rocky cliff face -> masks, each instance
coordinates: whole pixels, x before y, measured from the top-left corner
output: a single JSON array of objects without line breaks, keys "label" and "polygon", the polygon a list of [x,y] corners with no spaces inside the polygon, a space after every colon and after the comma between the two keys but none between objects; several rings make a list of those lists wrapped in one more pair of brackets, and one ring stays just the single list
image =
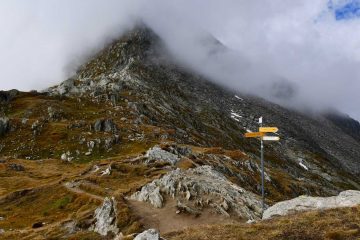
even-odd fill
[{"label": "rocky cliff face", "polygon": [[[6,158],[0,171],[19,159],[36,160],[35,164],[42,164],[43,159],[53,159],[52,176],[39,177],[31,171],[37,168],[26,162],[23,174],[11,172],[12,176],[28,178],[35,182],[50,178],[62,183],[58,173],[67,170],[67,177],[77,183],[75,188],[65,187],[66,191],[97,200],[114,195],[121,200],[120,208],[111,208],[112,199],[108,199],[95,212],[96,223],[86,224],[84,219],[95,219],[87,210],[77,215],[74,221],[77,229],[93,230],[101,234],[124,232],[133,233],[140,229],[136,214],[131,212],[132,207],[122,198],[139,200],[165,211],[170,198],[177,202],[176,210],[181,214],[200,215],[207,209],[216,216],[226,217],[237,220],[260,219],[258,194],[260,194],[259,141],[244,138],[244,133],[258,129],[257,117],[263,116],[266,125],[279,127],[280,142],[265,144],[266,195],[268,204],[305,194],[319,196],[335,195],[346,189],[360,189],[359,172],[360,141],[357,132],[359,123],[348,118],[331,117],[327,115],[309,115],[284,108],[256,97],[224,88],[209,81],[204,77],[182,67],[174,61],[159,37],[152,31],[144,26],[140,26],[109,45],[81,67],[73,77],[41,93],[0,92],[0,156]],[[5,195],[19,189],[9,189],[10,184],[4,180]],[[72,207],[82,201],[67,203]],[[11,202],[3,200],[4,208]],[[11,174],[4,170],[3,175]]]}]

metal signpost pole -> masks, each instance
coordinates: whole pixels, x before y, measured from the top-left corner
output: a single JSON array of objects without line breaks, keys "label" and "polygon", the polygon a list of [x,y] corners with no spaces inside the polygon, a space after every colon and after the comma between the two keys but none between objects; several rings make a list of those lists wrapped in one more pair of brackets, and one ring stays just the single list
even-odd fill
[{"label": "metal signpost pole", "polygon": [[261,146],[260,153],[261,151],[261,182],[262,202],[262,214],[264,213],[265,209],[265,203],[264,182],[264,141],[279,141],[281,137],[276,136],[266,135],[266,133],[275,133],[279,131],[280,130],[276,127],[263,127],[263,117],[259,117],[259,131],[257,132],[252,132],[248,131],[245,135],[246,138],[260,138]]},{"label": "metal signpost pole", "polygon": [[[262,213],[264,213],[265,207],[265,203],[264,186],[264,153],[263,151],[264,147],[263,143],[263,139],[261,137],[261,183],[262,183],[261,187],[262,195]],[[259,120],[260,127],[262,127],[262,123],[263,119],[262,116]]]}]

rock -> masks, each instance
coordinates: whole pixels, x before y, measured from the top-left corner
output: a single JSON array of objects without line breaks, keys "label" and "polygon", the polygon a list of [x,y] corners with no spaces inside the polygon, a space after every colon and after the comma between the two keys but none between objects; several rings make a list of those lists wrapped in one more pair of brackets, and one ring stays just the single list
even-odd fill
[{"label": "rock", "polygon": [[19,91],[15,89],[11,89],[13,90],[5,91],[0,91],[0,103],[7,103],[9,102],[19,94]]},{"label": "rock", "polygon": [[31,129],[32,130],[34,135],[38,135],[40,132],[44,124],[45,123],[42,123],[38,120],[37,120],[32,124]]},{"label": "rock", "polygon": [[192,153],[192,149],[190,147],[184,146],[180,146],[176,144],[171,144],[173,145],[168,145],[164,148],[163,149],[180,157],[183,156],[189,157]]},{"label": "rock", "polygon": [[100,167],[96,165],[93,167],[93,171],[91,172],[96,173],[99,169],[100,171]]},{"label": "rock", "polygon": [[124,236],[121,232],[112,240],[124,240]]},{"label": "rock", "polygon": [[134,240],[160,240],[160,235],[158,231],[154,229],[149,229],[141,233],[134,238]]},{"label": "rock", "polygon": [[69,92],[73,92],[74,88],[75,88],[74,84],[74,80],[72,79],[68,79],[56,87],[52,88],[46,90],[49,94],[53,96],[53,95],[57,95],[64,96],[68,94]]},{"label": "rock", "polygon": [[67,152],[62,154],[61,156],[61,160],[70,162],[75,158],[73,157],[72,157],[70,152],[69,151]]},{"label": "rock", "polygon": [[5,233],[6,232],[2,229],[0,229],[0,235]]},{"label": "rock", "polygon": [[157,184],[153,183],[150,183],[142,187],[141,191],[138,192],[134,194],[130,197],[131,199],[139,201],[148,202],[157,208],[161,208],[163,205],[163,198],[161,194],[160,193],[160,188],[155,185]]},{"label": "rock", "polygon": [[147,164],[158,161],[170,163],[170,164],[174,165],[181,159],[176,155],[174,154],[161,149],[160,147],[156,146],[148,150],[145,156],[147,159],[145,163]]},{"label": "rock", "polygon": [[65,185],[67,188],[75,188],[79,187],[81,183],[78,181],[79,182],[73,181],[69,182],[66,182]]},{"label": "rock", "polygon": [[4,219],[4,217],[0,217],[0,221],[3,221]]},{"label": "rock", "polygon": [[109,166],[106,170],[102,171],[101,176],[108,175],[112,174],[111,173],[111,166]]},{"label": "rock", "polygon": [[95,146],[95,142],[93,141],[89,141],[87,144],[88,147],[90,152],[92,151]]},{"label": "rock", "polygon": [[160,208],[164,205],[164,196],[168,195],[196,211],[200,211],[204,205],[214,208],[220,214],[228,216],[230,212],[239,217],[247,219],[259,219],[261,215],[261,203],[258,196],[228,181],[226,177],[209,166],[203,166],[192,169],[184,170],[177,169],[168,173],[161,178],[143,186],[140,190],[128,198],[149,203],[155,207]]},{"label": "rock", "polygon": [[107,150],[111,149],[114,144],[118,144],[120,141],[120,137],[119,135],[115,135],[110,137],[109,137],[105,139],[105,143],[104,143],[105,145],[104,146],[106,150]]},{"label": "rock", "polygon": [[62,110],[59,110],[54,108],[50,106],[49,108],[48,106],[48,116],[50,121],[58,121],[62,119],[64,114]]},{"label": "rock", "polygon": [[67,154],[65,153],[64,152],[61,156],[61,160],[66,161],[67,159]]},{"label": "rock", "polygon": [[94,129],[97,133],[98,132],[102,131],[102,121],[104,120],[97,120],[94,124]]},{"label": "rock", "polygon": [[62,222],[62,227],[66,230],[67,234],[73,234],[78,231],[81,230],[77,227],[77,223],[76,221],[70,220],[71,221],[67,221],[63,223]]},{"label": "rock", "polygon": [[106,132],[115,132],[117,130],[117,126],[116,125],[113,121],[112,119],[106,119],[103,124],[104,130]]},{"label": "rock", "polygon": [[10,129],[10,125],[9,120],[7,117],[0,117],[0,137],[5,135]]},{"label": "rock", "polygon": [[96,132],[116,132],[118,128],[117,127],[117,126],[113,121],[112,119],[100,119],[95,122],[93,127]]},{"label": "rock", "polygon": [[255,220],[249,220],[245,223],[250,224],[252,224],[256,222]]},{"label": "rock", "polygon": [[338,196],[328,197],[316,197],[302,196],[286,201],[279,202],[267,209],[264,213],[262,219],[267,219],[271,218],[275,216],[282,216],[293,213],[301,211],[318,210],[328,209],[342,207],[350,207],[355,206],[360,204],[360,191],[349,190],[341,192]]},{"label": "rock", "polygon": [[38,223],[34,223],[32,226],[33,229],[34,227],[34,229],[43,227],[45,224],[46,223],[40,222],[36,222]]},{"label": "rock", "polygon": [[114,233],[115,235],[119,233],[119,230],[117,226],[117,215],[116,202],[114,197],[110,198],[105,198],[102,206],[101,206],[95,210],[95,223],[88,230],[96,232],[103,236],[105,236],[110,232]]},{"label": "rock", "polygon": [[13,163],[11,163],[10,165],[9,163],[8,169],[16,171],[25,171],[25,169],[22,165]]},{"label": "rock", "polygon": [[178,210],[177,209],[177,213],[179,210],[179,213],[184,212],[197,216],[198,216],[202,213],[201,212],[193,208],[186,205],[187,204],[182,203],[179,201],[178,201],[176,206]]}]

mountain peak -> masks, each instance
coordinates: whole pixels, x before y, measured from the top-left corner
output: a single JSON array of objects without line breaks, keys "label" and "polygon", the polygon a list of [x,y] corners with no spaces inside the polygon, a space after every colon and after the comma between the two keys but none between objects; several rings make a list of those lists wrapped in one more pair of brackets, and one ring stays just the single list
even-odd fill
[{"label": "mountain peak", "polygon": [[143,23],[139,23],[131,30],[122,35],[120,38],[114,41],[102,50],[96,55],[88,62],[79,68],[77,74],[83,77],[91,74],[92,77],[101,74],[108,73],[115,69],[121,68],[123,66],[128,64],[132,60],[138,60],[138,61],[146,59],[150,55],[154,55],[155,49],[161,45],[159,36],[147,26]]}]

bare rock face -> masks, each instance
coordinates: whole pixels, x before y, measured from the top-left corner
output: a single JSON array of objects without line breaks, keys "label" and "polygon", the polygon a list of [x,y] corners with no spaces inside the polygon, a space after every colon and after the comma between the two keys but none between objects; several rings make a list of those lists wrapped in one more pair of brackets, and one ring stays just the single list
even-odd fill
[{"label": "bare rock face", "polygon": [[116,211],[116,202],[114,198],[105,198],[102,206],[101,206],[95,210],[95,223],[91,226],[89,230],[92,231],[96,232],[103,236],[105,236],[110,232],[114,233],[115,235],[119,233],[119,230],[116,225],[117,221],[116,216],[117,209]]},{"label": "bare rock face", "polygon": [[355,206],[360,204],[360,191],[349,190],[341,192],[338,196],[328,197],[317,197],[301,196],[288,201],[284,201],[277,203],[265,211],[262,219],[267,219],[271,218],[275,216],[283,216],[289,214],[298,212],[303,211],[317,210],[344,207],[350,207]]},{"label": "bare rock face", "polygon": [[158,240],[160,239],[160,235],[158,231],[154,229],[149,229],[141,233],[134,238],[134,240]]},{"label": "bare rock face", "polygon": [[146,162],[147,164],[153,162],[158,161],[170,163],[171,165],[175,165],[180,159],[178,156],[172,153],[161,149],[160,147],[156,146],[148,150],[145,156],[146,158],[147,156],[147,160]]},{"label": "bare rock face", "polygon": [[10,126],[9,119],[6,117],[0,117],[0,137],[4,135],[10,130]]},{"label": "bare rock face", "polygon": [[233,215],[245,219],[259,219],[261,212],[261,203],[256,195],[228,181],[226,177],[209,166],[203,166],[192,169],[186,170],[178,169],[170,172],[161,178],[154,181],[142,187],[142,189],[131,196],[129,199],[147,202],[157,208],[161,208],[165,204],[164,200],[164,196],[169,196],[177,200],[178,204],[178,210],[185,210],[189,213],[194,213],[201,214],[201,210],[208,207],[212,208],[218,213],[227,216]]}]

